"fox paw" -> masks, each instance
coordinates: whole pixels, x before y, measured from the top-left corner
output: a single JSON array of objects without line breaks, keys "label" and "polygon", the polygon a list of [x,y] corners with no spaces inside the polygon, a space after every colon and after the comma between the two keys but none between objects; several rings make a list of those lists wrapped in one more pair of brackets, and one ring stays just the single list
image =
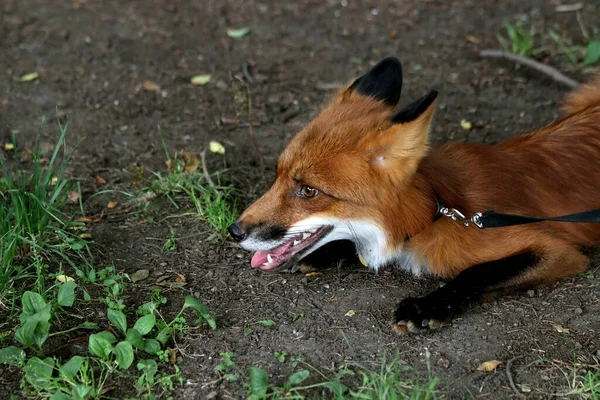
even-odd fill
[{"label": "fox paw", "polygon": [[427,297],[420,298],[406,298],[400,302],[394,311],[393,320],[393,328],[400,334],[406,334],[409,332],[416,332],[422,329],[436,330],[442,327],[445,320],[449,317],[448,313],[444,310],[443,305],[437,304]]}]

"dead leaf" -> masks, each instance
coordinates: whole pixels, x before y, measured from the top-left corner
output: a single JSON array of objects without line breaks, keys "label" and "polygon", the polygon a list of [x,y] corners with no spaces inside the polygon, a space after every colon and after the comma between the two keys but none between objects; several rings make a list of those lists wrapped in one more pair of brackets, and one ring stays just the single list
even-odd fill
[{"label": "dead leaf", "polygon": [[209,148],[212,153],[220,154],[224,154],[225,152],[225,147],[220,143],[216,141],[211,141],[209,144]]},{"label": "dead leaf", "polygon": [[38,79],[39,77],[39,73],[37,72],[31,72],[33,73],[28,73],[24,75],[17,79],[18,82],[30,82]]},{"label": "dead leaf", "polygon": [[147,269],[140,269],[135,272],[131,275],[130,276],[130,280],[134,283],[147,279],[149,276],[149,270]]},{"label": "dead leaf", "polygon": [[316,272],[316,271],[314,272],[310,272],[305,274],[306,277],[312,277],[320,274],[318,273],[320,272]]},{"label": "dead leaf", "polygon": [[166,161],[165,160],[165,164],[166,166],[168,171],[171,173],[173,172],[173,163],[171,159],[170,159]]},{"label": "dead leaf", "polygon": [[246,27],[242,27],[244,28],[232,29],[228,29],[226,34],[230,37],[235,38],[241,38],[247,35],[250,31],[250,29]]},{"label": "dead leaf", "polygon": [[184,275],[182,274],[178,274],[177,278],[174,280],[177,282],[185,282],[185,280],[186,280]]},{"label": "dead leaf", "polygon": [[13,150],[14,150],[14,146],[15,147],[13,143],[7,143],[4,145],[4,149],[8,151]]},{"label": "dead leaf", "polygon": [[192,78],[190,82],[194,85],[204,85],[211,81],[211,75],[209,74],[203,74],[201,75],[197,75]]},{"label": "dead leaf", "polygon": [[74,190],[70,192],[69,191],[67,198],[68,196],[68,200],[74,203],[78,203],[79,199],[79,194],[78,190]]},{"label": "dead leaf", "polygon": [[157,283],[157,285],[171,289],[179,289],[185,287],[186,283],[184,282],[174,282],[169,281],[165,282]]},{"label": "dead leaf", "polygon": [[480,43],[480,39],[472,35],[467,35],[469,36],[466,36],[467,41],[471,42],[472,43],[476,44]]},{"label": "dead leaf", "polygon": [[103,178],[99,176],[96,176],[95,180],[95,184],[98,185],[103,185],[107,183],[107,181]]},{"label": "dead leaf", "polygon": [[144,89],[148,91],[153,91],[157,92],[161,90],[161,86],[156,83],[150,80],[144,80],[142,86],[143,84]]},{"label": "dead leaf", "polygon": [[460,125],[463,130],[468,131],[472,129],[472,123],[464,119],[462,121],[461,119]]},{"label": "dead leaf", "polygon": [[80,236],[80,238],[85,239],[92,239],[92,235],[89,233],[82,233],[78,236]]},{"label": "dead leaf", "polygon": [[101,220],[102,219],[98,218],[80,217],[75,219],[75,222],[88,223],[97,223],[101,221]]},{"label": "dead leaf", "polygon": [[195,172],[199,166],[200,164],[200,159],[196,157],[188,151],[183,152],[184,167],[184,171],[187,172]]},{"label": "dead leaf", "polygon": [[173,365],[175,365],[177,361],[177,353],[175,349],[168,348],[169,356],[169,363]]},{"label": "dead leaf", "polygon": [[553,324],[553,327],[557,332],[562,333],[568,334],[570,333],[570,329],[569,328],[565,328],[559,325],[555,324]]},{"label": "dead leaf", "polygon": [[115,201],[110,201],[108,202],[106,207],[109,209],[113,209],[119,205],[119,202]]},{"label": "dead leaf", "polygon": [[355,311],[351,309],[351,310],[348,311],[345,315],[345,316],[352,317],[357,313]]},{"label": "dead leaf", "polygon": [[52,186],[56,185],[58,181],[58,177],[52,177],[49,184]]},{"label": "dead leaf", "polygon": [[490,372],[495,370],[502,362],[497,360],[491,360],[483,363],[478,366],[477,369],[479,371]]},{"label": "dead leaf", "polygon": [[70,281],[74,281],[74,278],[71,277],[63,274],[56,276],[56,280],[63,283]]}]

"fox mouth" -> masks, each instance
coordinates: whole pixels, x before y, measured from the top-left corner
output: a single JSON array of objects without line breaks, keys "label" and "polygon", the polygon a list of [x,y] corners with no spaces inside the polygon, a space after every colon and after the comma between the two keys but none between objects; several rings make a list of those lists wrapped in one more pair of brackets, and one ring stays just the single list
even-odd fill
[{"label": "fox mouth", "polygon": [[288,241],[278,246],[266,251],[261,250],[256,252],[251,259],[251,264],[252,268],[257,268],[264,271],[273,271],[281,269],[285,267],[290,267],[297,262],[326,235],[334,228],[331,226],[323,226],[313,230],[308,230],[298,234]]}]

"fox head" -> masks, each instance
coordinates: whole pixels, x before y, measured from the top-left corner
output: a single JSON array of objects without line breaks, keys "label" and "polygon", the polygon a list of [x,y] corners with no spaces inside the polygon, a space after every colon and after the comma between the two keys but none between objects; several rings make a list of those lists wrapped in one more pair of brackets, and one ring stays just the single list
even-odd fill
[{"label": "fox head", "polygon": [[256,251],[251,262],[252,267],[264,270],[276,270],[292,266],[304,257],[325,244],[337,240],[352,240],[356,246],[359,256],[364,263],[375,269],[400,257],[405,239],[425,228],[422,216],[432,214],[432,200],[423,198],[424,183],[417,172],[418,165],[427,152],[429,129],[435,106],[437,91],[431,91],[421,98],[397,110],[402,88],[402,66],[397,58],[386,58],[339,93],[319,115],[293,138],[278,160],[276,180],[270,189],[244,212],[229,229],[231,235],[245,250]]}]

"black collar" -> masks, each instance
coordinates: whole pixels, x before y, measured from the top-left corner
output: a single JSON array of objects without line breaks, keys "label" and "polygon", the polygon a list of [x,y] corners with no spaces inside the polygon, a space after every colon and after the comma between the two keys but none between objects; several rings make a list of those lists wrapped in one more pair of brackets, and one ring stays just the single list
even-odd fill
[{"label": "black collar", "polygon": [[441,213],[442,208],[445,208],[443,202],[439,196],[435,191],[434,193],[434,197],[436,204],[436,212],[433,219],[434,222],[438,220],[442,215],[442,211]]}]

